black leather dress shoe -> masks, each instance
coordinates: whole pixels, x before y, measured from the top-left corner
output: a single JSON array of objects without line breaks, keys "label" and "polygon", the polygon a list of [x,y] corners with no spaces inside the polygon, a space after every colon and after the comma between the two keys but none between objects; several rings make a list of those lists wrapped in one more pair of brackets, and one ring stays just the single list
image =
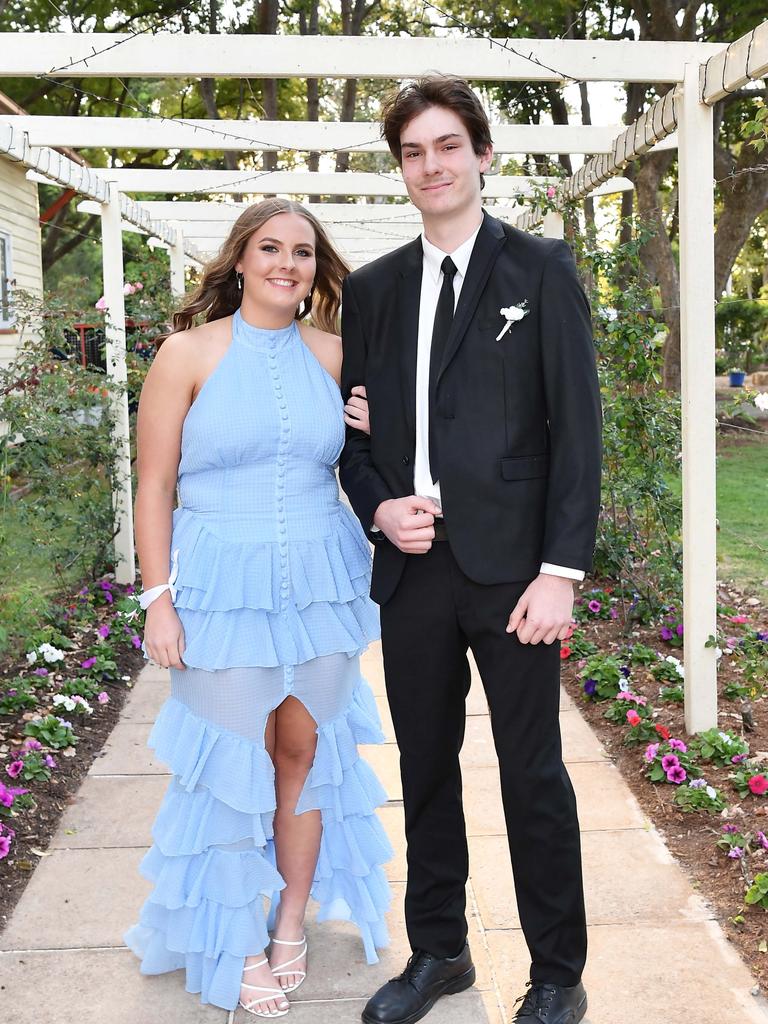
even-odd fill
[{"label": "black leather dress shoe", "polygon": [[475,970],[468,945],[456,957],[440,958],[419,950],[415,951],[409,960],[403,973],[382,986],[367,1003],[362,1013],[362,1021],[366,1024],[413,1024],[427,1014],[438,998],[446,994],[458,993],[471,986],[475,980]]},{"label": "black leather dress shoe", "polygon": [[580,981],[576,986],[568,987],[544,983],[529,983],[529,988],[522,1000],[522,1005],[513,1018],[513,1024],[578,1024],[583,1018],[587,1009],[587,995],[583,985]]}]

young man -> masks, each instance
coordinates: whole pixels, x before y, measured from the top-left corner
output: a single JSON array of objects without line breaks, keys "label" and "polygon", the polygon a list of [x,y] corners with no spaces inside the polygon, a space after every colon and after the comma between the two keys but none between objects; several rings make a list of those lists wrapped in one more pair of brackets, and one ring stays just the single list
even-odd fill
[{"label": "young man", "polygon": [[348,277],[343,294],[344,395],[361,383],[367,387],[371,434],[350,430],[341,462],[341,482],[375,547],[372,596],[380,605],[386,686],[400,752],[408,855],[405,917],[413,954],[403,972],[371,997],[361,1017],[368,1024],[410,1024],[425,1015],[439,996],[469,987],[476,976],[466,941],[465,896],[468,865],[459,762],[470,676],[466,653],[471,647],[480,672],[491,714],[520,919],[532,959],[530,986],[514,1021],[577,1024],[587,1009],[581,978],[587,946],[575,796],[562,762],[559,728],[559,644],[571,622],[574,581],[590,568],[599,505],[601,412],[588,305],[565,242],[529,236],[493,218],[481,208],[482,175],[491,166],[492,146],[487,117],[468,84],[448,76],[430,76],[406,87],[385,106],[382,129],[424,223],[421,237]]}]

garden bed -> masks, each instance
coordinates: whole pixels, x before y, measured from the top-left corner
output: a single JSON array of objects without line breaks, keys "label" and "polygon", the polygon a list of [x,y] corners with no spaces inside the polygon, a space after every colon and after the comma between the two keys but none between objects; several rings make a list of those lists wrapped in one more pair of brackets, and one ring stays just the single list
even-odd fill
[{"label": "garden bed", "polygon": [[131,612],[134,601],[108,578],[80,590],[67,605],[54,610],[51,617],[57,624],[36,631],[27,646],[27,657],[14,663],[7,659],[0,666],[0,930],[4,927],[40,859],[46,852],[64,811],[117,722],[131,684],[131,680],[144,662]]},{"label": "garden bed", "polygon": [[[654,679],[649,665],[631,664],[627,650],[641,644],[663,656],[657,660],[682,657],[676,610],[669,613],[665,623],[649,625],[635,624],[625,636],[619,618],[603,617],[609,602],[615,613],[619,606],[610,595],[610,583],[605,584],[606,590],[594,595],[601,607],[594,617],[587,609],[591,595],[585,590],[580,613],[581,621],[574,636],[576,651],[563,661],[563,683],[629,785],[646,814],[689,875],[696,890],[710,904],[727,937],[737,947],[759,983],[768,990],[768,915],[761,906],[745,906],[744,895],[755,876],[768,870],[768,835],[768,795],[751,792],[745,779],[751,773],[768,775],[768,700],[763,691],[768,685],[764,667],[768,662],[768,640],[762,641],[765,651],[754,687],[747,686],[741,643],[747,637],[755,649],[754,637],[768,629],[766,608],[731,586],[721,586],[718,595],[718,634],[722,650],[736,652],[720,656],[718,728],[724,733],[729,731],[749,745],[746,760],[736,744],[726,766],[693,756],[693,772],[682,784],[669,781],[660,766],[655,771],[664,775],[656,784],[646,776],[651,766],[649,744],[662,743],[659,753],[669,750],[663,736],[681,740],[689,749],[678,758],[683,763],[696,752],[693,738],[686,736],[682,703],[660,699],[660,690],[674,691],[676,681]],[[646,700],[645,706],[626,699],[600,700],[598,692],[588,697],[590,660],[578,657],[579,642],[593,643],[601,656],[614,656],[623,670],[621,690]],[[674,798],[681,785],[688,788],[695,774],[716,792],[726,806],[712,811],[683,809]],[[644,716],[634,728],[656,733],[633,746],[624,745],[627,738],[635,738],[626,714],[638,708]],[[742,699],[733,691],[750,688],[752,731],[744,727]],[[742,792],[743,796],[735,789],[733,776],[741,769]],[[605,719],[605,713],[611,708],[620,725]],[[737,641],[730,649],[725,644],[725,638]],[[760,791],[764,785],[757,780],[753,787]],[[696,780],[699,794],[707,790]],[[664,662],[674,671],[675,662]]]}]

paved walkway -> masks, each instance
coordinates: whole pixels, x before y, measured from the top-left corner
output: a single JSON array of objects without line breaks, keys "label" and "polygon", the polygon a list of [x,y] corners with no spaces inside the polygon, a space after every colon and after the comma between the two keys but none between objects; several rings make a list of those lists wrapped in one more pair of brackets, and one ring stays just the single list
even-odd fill
[{"label": "paved walkway", "polygon": [[[150,667],[143,672],[102,756],[96,761],[0,940],[0,1006],[15,1024],[226,1024],[227,1014],[184,992],[181,973],[148,979],[139,975],[135,958],[121,944],[122,931],[135,920],[149,885],[136,873],[167,780],[145,746],[148,729],[167,691],[167,673]],[[638,806],[569,697],[563,695],[561,712],[566,760],[579,798],[590,931],[590,957],[585,980],[590,996],[589,1024],[738,1024],[768,1021],[766,1005],[751,995],[752,977]],[[468,897],[471,947],[479,972],[475,988],[441,1000],[427,1018],[431,1024],[506,1024],[526,979],[528,962],[515,908],[488,716],[479,681],[475,678],[469,701],[469,718],[463,758],[471,869]],[[408,954],[401,914],[405,865],[397,755],[385,702],[379,649],[367,654],[364,667],[377,695],[389,743],[365,750],[392,798],[381,814],[397,853],[388,870],[396,895],[390,922],[394,942],[376,967],[365,966],[354,930],[344,924],[309,925],[310,972],[286,1019],[294,1024],[355,1024],[367,996],[402,967]],[[239,1011],[237,1023],[254,1019]]]}]

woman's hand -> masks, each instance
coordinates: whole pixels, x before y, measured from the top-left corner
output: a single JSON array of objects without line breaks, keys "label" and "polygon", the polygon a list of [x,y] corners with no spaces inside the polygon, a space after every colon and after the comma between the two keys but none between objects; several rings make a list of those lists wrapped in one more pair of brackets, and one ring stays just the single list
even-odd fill
[{"label": "woman's hand", "polygon": [[147,608],[144,635],[144,647],[147,654],[154,662],[164,668],[186,669],[183,660],[185,645],[183,626],[171,601],[169,592],[165,592]]},{"label": "woman's hand", "polygon": [[362,386],[354,386],[351,391],[351,395],[347,403],[344,407],[344,420],[346,424],[370,435],[370,426],[366,388]]}]

